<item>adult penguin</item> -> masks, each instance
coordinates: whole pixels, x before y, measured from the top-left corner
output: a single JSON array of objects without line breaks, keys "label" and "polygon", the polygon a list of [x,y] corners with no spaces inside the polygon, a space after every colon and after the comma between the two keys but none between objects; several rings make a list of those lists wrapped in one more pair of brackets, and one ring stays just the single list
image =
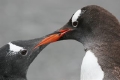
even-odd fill
[{"label": "adult penguin", "polygon": [[120,24],[116,17],[109,12],[103,8],[99,6],[95,5],[88,5],[90,6],[86,6],[81,9],[77,10],[72,16],[68,22],[63,27],[56,31],[50,34],[38,44],[37,44],[36,48],[41,45],[47,44],[53,42],[61,40],[73,39],[78,41],[83,44],[84,47],[86,52],[85,56],[84,56],[81,68],[81,80],[120,80]]}]

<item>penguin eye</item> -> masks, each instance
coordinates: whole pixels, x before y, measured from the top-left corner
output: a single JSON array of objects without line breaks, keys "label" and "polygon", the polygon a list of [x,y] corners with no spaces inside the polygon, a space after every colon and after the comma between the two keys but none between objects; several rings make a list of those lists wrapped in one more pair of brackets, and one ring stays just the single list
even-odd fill
[{"label": "penguin eye", "polygon": [[20,51],[21,55],[26,55],[27,54],[27,50],[24,50]]},{"label": "penguin eye", "polygon": [[78,23],[78,21],[76,21],[72,23],[73,27],[77,27]]}]

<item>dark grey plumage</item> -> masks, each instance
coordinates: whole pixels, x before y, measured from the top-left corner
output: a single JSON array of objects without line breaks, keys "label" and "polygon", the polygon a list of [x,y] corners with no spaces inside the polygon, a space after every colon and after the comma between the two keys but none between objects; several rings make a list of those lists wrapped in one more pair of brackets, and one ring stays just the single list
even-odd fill
[{"label": "dark grey plumage", "polygon": [[[80,16],[78,19],[78,24],[76,28],[72,31],[70,31],[64,35],[61,39],[61,40],[68,39],[74,39],[80,42],[84,45],[86,50],[91,50],[95,55],[98,59],[98,62],[104,72],[104,79],[102,80],[120,80],[120,26],[119,22],[116,18],[115,16],[114,16],[109,12],[101,7],[95,5],[92,5],[84,7],[80,10],[84,10],[86,11],[82,14]],[[66,28],[72,27],[71,18],[67,24],[65,25],[68,25],[63,27],[63,28],[68,27]]]},{"label": "dark grey plumage", "polygon": [[35,49],[33,48],[43,39],[41,36],[41,38],[29,40],[20,41],[16,41],[10,42],[12,44],[16,46],[18,46],[24,48],[24,50],[21,50],[17,52],[11,51],[10,50],[10,46],[11,48],[10,44],[6,44],[6,45],[0,48],[0,80],[27,80],[26,76],[28,68],[29,68],[29,66],[40,52],[48,45],[41,46]]},{"label": "dark grey plumage", "polygon": [[[98,60],[98,62],[102,69],[104,73],[104,77],[103,80],[120,80],[120,24],[116,17],[109,12],[103,8],[99,6],[94,5],[91,5],[84,7],[76,12],[71,18],[63,27],[51,34],[49,35],[60,34],[64,34],[57,39],[60,40],[65,40],[72,39],[76,40],[80,42],[84,45],[86,51],[88,50],[92,51],[97,58]],[[51,41],[47,41],[48,43],[53,42]],[[54,42],[54,39],[53,40]]]}]

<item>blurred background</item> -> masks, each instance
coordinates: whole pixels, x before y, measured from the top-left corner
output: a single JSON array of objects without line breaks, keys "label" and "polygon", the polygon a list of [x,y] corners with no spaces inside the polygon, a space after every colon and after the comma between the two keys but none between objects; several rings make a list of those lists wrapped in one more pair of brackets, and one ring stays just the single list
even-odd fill
[{"label": "blurred background", "polygon": [[[70,19],[71,15],[79,9],[85,6],[95,4],[93,5],[98,5],[105,8],[116,16],[119,21],[120,19],[120,0],[0,0],[0,47],[7,43],[11,41],[20,40],[26,40],[41,37],[58,29],[61,27]],[[71,40],[67,41],[60,41],[56,43],[53,43],[46,47],[38,56],[33,62],[30,67],[27,74],[28,80],[79,80],[80,78],[80,68],[83,56],[84,56],[84,47],[79,43],[76,41]]]}]

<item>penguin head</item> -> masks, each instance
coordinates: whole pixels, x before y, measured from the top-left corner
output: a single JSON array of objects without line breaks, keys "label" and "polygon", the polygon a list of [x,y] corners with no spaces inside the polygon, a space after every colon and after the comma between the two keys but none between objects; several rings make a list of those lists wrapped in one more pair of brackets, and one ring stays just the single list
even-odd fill
[{"label": "penguin head", "polygon": [[[26,78],[27,71],[29,66],[39,53],[43,50],[46,45],[42,46],[40,46],[35,49],[34,48],[37,43],[43,39],[41,38],[37,39],[30,40],[20,41],[16,41],[10,42],[4,46],[0,48],[0,75],[2,75],[5,79],[9,78],[15,78],[17,77]],[[13,80],[15,79],[11,79]]]},{"label": "penguin head", "polygon": [[48,43],[55,42],[55,41],[71,39],[76,40],[82,43],[82,44],[94,42],[98,41],[102,42],[103,41],[108,41],[113,39],[113,35],[115,37],[117,37],[117,33],[120,32],[120,27],[118,26],[120,26],[118,21],[115,16],[114,16],[109,12],[103,8],[99,6],[94,5],[91,5],[84,7],[80,9],[75,12],[67,23],[61,28],[49,35],[45,38],[45,42],[44,40],[38,44],[41,45]]},{"label": "penguin head", "polygon": [[116,18],[115,16],[114,16],[109,12],[103,8],[99,6],[94,5],[90,5],[90,6],[83,7],[83,8],[78,10],[74,13],[70,19],[60,30],[62,29],[62,30],[66,29],[70,29],[70,31],[69,31],[60,38],[59,40],[69,39],[73,39],[78,41],[82,43],[85,43],[90,41],[94,41],[94,39],[99,40],[101,39],[99,38],[105,38],[107,35],[109,38],[109,35],[112,36],[110,35],[114,36],[110,33],[115,33],[113,32],[117,33],[114,31],[118,31],[120,29],[119,26],[119,22]]}]

